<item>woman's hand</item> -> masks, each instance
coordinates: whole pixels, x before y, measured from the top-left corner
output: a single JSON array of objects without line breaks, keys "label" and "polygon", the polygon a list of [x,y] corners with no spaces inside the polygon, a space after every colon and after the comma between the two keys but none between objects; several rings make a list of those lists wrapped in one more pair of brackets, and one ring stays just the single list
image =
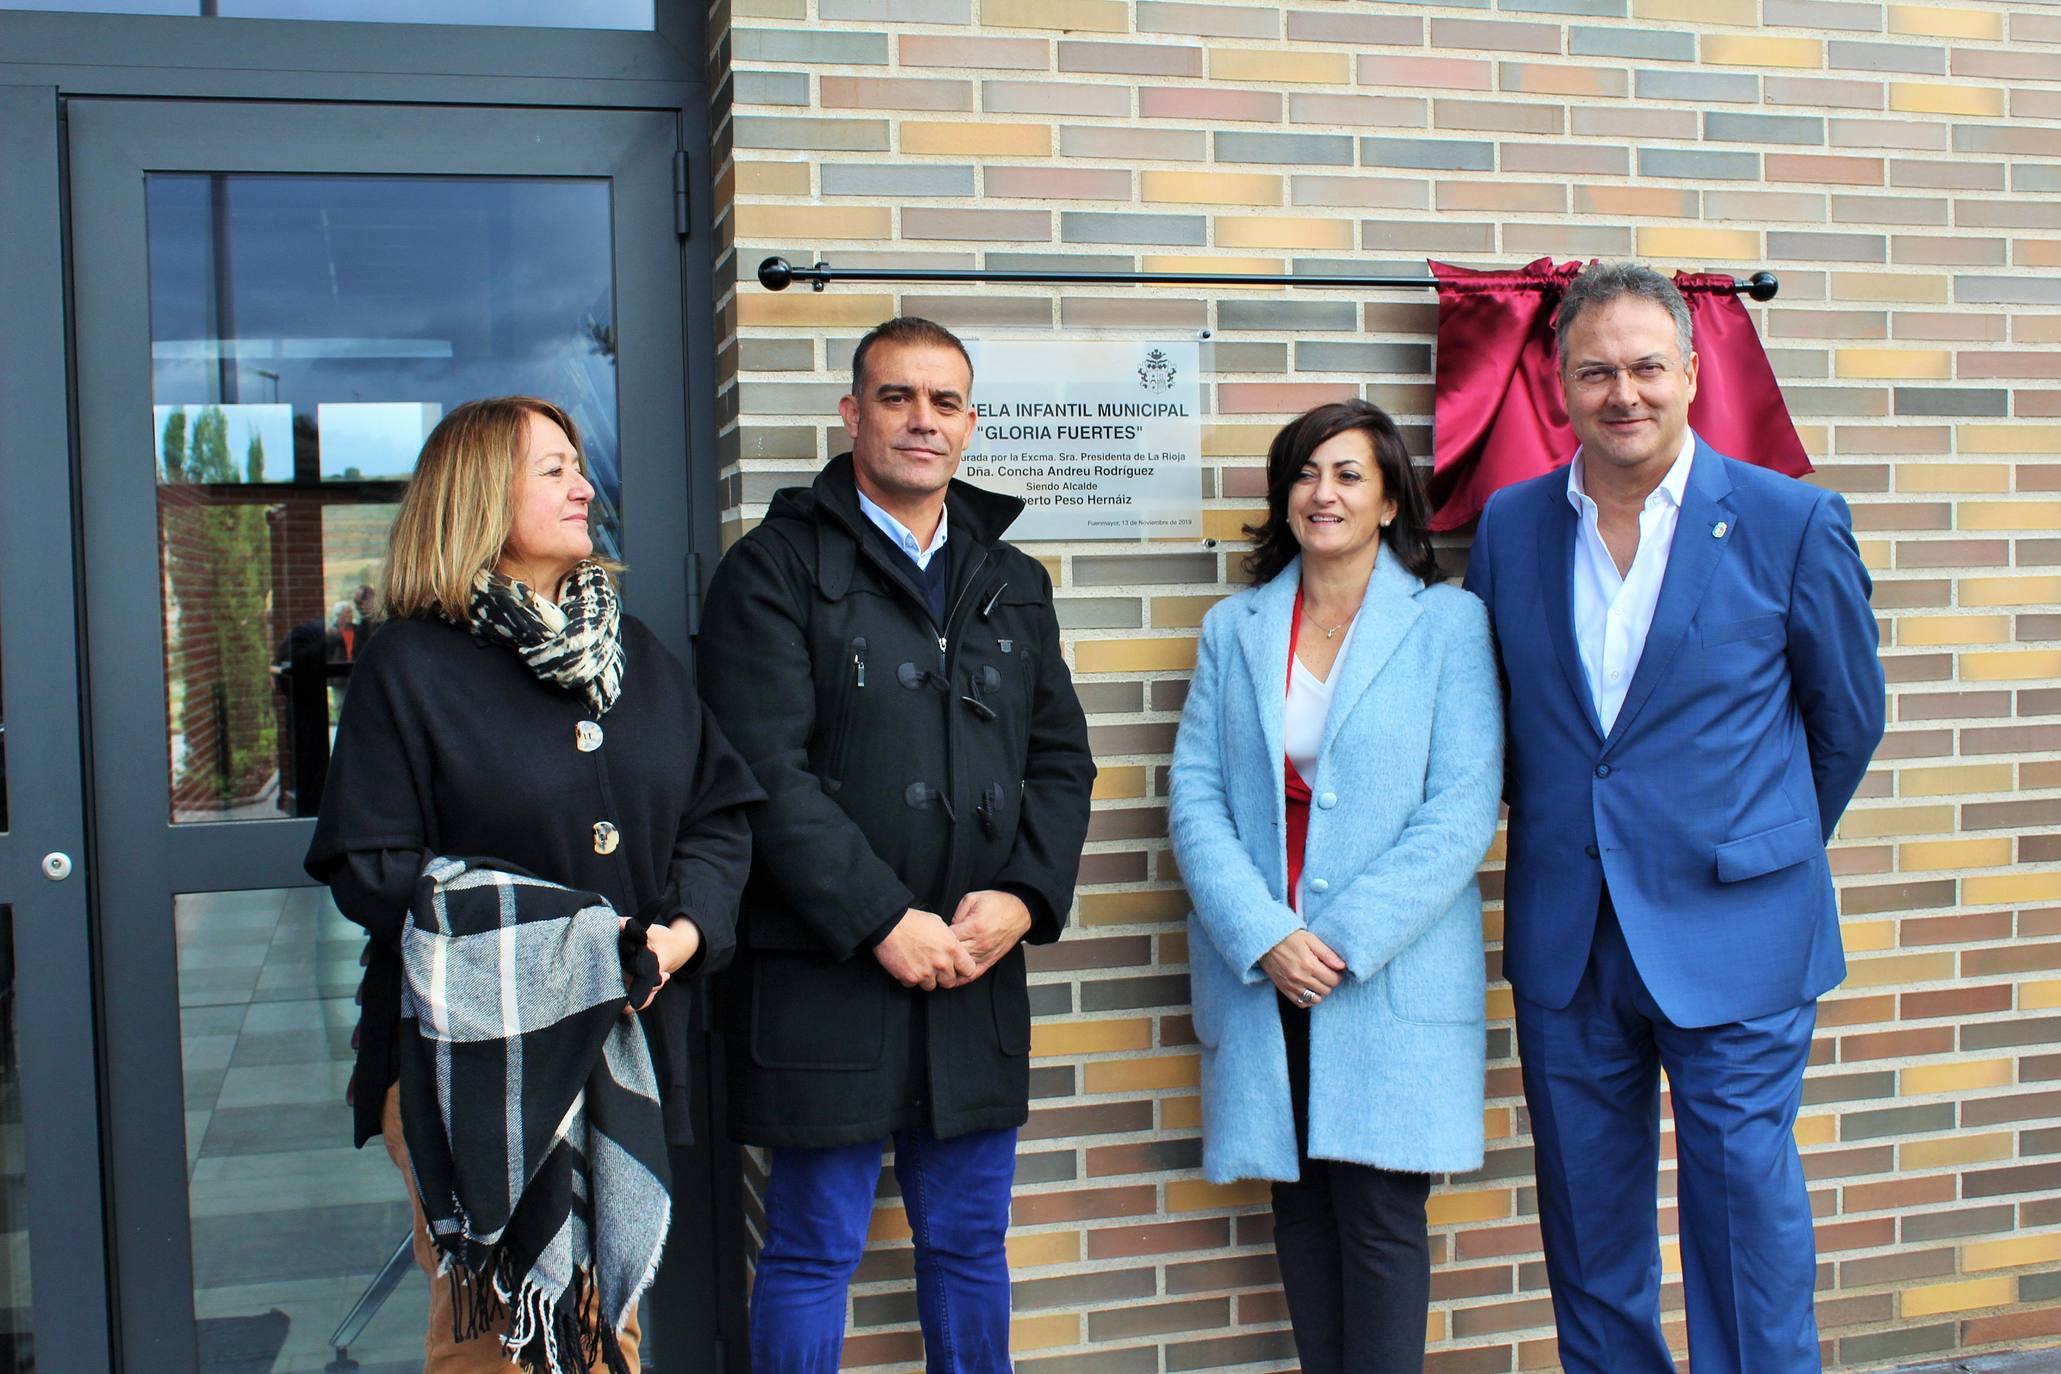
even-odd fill
[{"label": "woman's hand", "polygon": [[[659,976],[649,995],[637,1006],[624,1005],[624,1014],[641,1011],[649,1007],[674,973],[691,961],[701,947],[702,937],[698,926],[687,916],[678,916],[668,924],[653,924],[646,928],[645,943],[659,964]],[[626,988],[631,984],[627,973],[625,979]],[[629,923],[624,919],[619,921],[619,926]]]},{"label": "woman's hand", "polygon": [[647,931],[647,944],[658,957],[662,975],[669,977],[690,962],[702,947],[701,929],[685,915],[676,917],[666,925],[653,924]]},{"label": "woman's hand", "polygon": [[1341,983],[1346,962],[1318,937],[1305,928],[1292,932],[1261,957],[1259,965],[1282,995],[1298,1007],[1312,1008]]}]

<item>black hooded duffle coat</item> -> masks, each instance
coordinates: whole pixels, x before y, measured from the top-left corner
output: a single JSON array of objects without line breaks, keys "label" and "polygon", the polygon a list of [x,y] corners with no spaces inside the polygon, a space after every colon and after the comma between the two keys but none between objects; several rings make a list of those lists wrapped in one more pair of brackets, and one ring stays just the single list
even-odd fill
[{"label": "black hooded duffle coat", "polygon": [[729,550],[712,581],[699,641],[702,692],[726,734],[747,759],[769,799],[751,809],[755,861],[741,906],[738,960],[727,981],[730,1129],[746,1144],[818,1147],[854,1143],[925,1125],[940,1137],[1021,1125],[1028,1116],[1029,1005],[1021,944],[970,985],[928,992],[901,987],[873,957],[875,942],[911,906],[948,920],[966,892],[997,887],[1023,897],[1033,916],[1028,943],[1057,940],[1072,901],[1094,773],[1084,718],[1061,654],[1049,576],[1039,563],[999,539],[1022,503],[954,480],[949,491],[945,622],[936,622],[907,561],[861,513],[849,455],[831,460],[810,488],[780,491],[763,522]]}]

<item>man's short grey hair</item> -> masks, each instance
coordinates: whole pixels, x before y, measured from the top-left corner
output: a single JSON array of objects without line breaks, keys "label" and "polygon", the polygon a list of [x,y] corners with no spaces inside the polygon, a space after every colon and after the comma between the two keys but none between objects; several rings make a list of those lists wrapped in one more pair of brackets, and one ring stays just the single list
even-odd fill
[{"label": "man's short grey hair", "polygon": [[1641,262],[1595,262],[1582,271],[1563,296],[1556,322],[1556,349],[1565,368],[1566,341],[1575,320],[1585,308],[1604,305],[1625,296],[1649,300],[1665,309],[1674,323],[1682,361],[1686,362],[1693,350],[1690,314],[1684,298],[1672,281]]}]

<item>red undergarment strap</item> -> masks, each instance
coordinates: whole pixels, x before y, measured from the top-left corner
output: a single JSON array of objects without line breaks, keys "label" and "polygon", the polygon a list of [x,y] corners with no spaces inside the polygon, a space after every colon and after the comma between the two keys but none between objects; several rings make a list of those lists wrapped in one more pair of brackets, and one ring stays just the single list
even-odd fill
[{"label": "red undergarment strap", "polygon": [[[1296,909],[1308,830],[1311,789],[1284,751],[1283,768],[1286,815],[1287,900],[1292,909]],[[1295,656],[1302,616],[1303,594],[1298,586],[1292,619],[1287,672],[1288,689],[1292,690]]]}]

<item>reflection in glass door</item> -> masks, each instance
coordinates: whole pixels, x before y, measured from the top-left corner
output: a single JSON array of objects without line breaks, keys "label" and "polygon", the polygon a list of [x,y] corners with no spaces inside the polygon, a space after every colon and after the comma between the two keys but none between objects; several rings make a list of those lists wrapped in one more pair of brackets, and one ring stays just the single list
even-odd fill
[{"label": "reflection in glass door", "polygon": [[[344,918],[321,888],[295,888],[176,895],[180,1029],[199,1367],[205,1371],[321,1371],[336,1357],[330,1338],[408,1233],[409,1209],[398,1175],[378,1144],[351,1149],[352,1112],[346,1103],[363,933]],[[420,1370],[428,1298],[413,1265],[360,1330],[341,1340],[361,1374],[413,1374]]]},{"label": "reflection in glass door", "polygon": [[350,665],[380,621],[379,584],[387,527],[422,440],[450,406],[481,395],[535,393],[565,406],[580,426],[597,486],[594,530],[601,553],[622,556],[610,205],[607,181],[152,174],[147,180],[153,455],[158,494],[171,808],[174,823],[315,815]]}]

